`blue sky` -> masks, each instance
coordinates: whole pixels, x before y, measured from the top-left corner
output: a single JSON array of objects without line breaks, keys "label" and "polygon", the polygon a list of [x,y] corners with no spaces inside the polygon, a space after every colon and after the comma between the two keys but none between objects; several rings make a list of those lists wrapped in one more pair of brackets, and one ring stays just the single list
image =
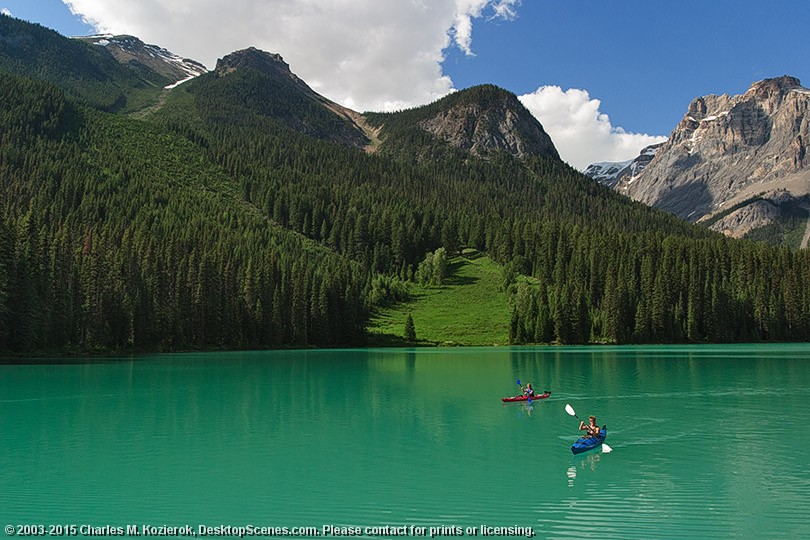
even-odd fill
[{"label": "blue sky", "polygon": [[[424,2],[397,0],[228,0],[0,0],[0,6],[16,17],[40,23],[68,36],[104,31],[130,33],[213,67],[217,58],[239,48],[254,46],[282,54],[297,74],[324,95],[358,110],[396,109],[429,102],[450,91],[491,82],[514,92],[546,127],[564,159],[581,168],[592,162],[633,158],[643,146],[667,136],[683,116],[691,99],[709,93],[742,93],[756,80],[786,74],[796,76],[810,87],[810,3],[806,0],[681,0],[670,2],[650,0],[431,0]],[[71,8],[92,24],[71,13]]]},{"label": "blue sky", "polygon": [[94,31],[93,27],[84,23],[80,18],[72,14],[67,6],[60,0],[0,0],[0,8],[8,9],[14,17],[38,23],[58,31],[64,35],[85,35]]},{"label": "blue sky", "polygon": [[473,47],[476,58],[464,58],[457,49],[451,50],[444,67],[458,89],[482,82],[493,82],[520,94],[534,91],[538,85],[558,85],[564,88],[581,88],[602,101],[602,110],[628,131],[667,134],[683,116],[689,102],[695,97],[711,93],[741,94],[756,80],[788,74],[800,78],[805,86],[810,86],[810,0],[680,0],[668,1],[646,0],[525,0],[518,9],[518,19],[493,24],[479,23],[474,30]]}]

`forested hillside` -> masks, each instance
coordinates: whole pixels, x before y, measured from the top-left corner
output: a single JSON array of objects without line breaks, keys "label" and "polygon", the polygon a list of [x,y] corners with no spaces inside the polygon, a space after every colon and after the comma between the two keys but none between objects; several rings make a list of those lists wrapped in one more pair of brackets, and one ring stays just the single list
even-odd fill
[{"label": "forested hillside", "polygon": [[[0,352],[20,354],[67,351],[362,345],[369,316],[379,306],[408,300],[408,284],[420,279],[426,258],[441,247],[450,257],[466,247],[481,251],[504,268],[498,286],[508,293],[512,343],[661,342],[755,340],[805,340],[810,332],[810,258],[807,253],[730,240],[620,196],[586,178],[539,145],[535,152],[529,138],[543,129],[509,106],[515,101],[508,92],[489,86],[459,92],[425,108],[384,115],[345,115],[283,70],[262,68],[262,62],[234,62],[175,88],[141,120],[110,112],[107,102],[95,102],[58,77],[41,83],[33,70],[18,76],[0,71]],[[481,153],[430,118],[464,121],[465,110],[491,118],[493,109],[521,120],[492,127],[496,145]],[[364,150],[367,140],[354,117],[376,130],[375,153]],[[487,125],[476,123],[476,141],[487,141]],[[522,125],[517,136],[503,127]]]},{"label": "forested hillside", "polygon": [[[751,243],[733,242],[611,193],[555,159],[536,155],[521,160],[502,152],[477,160],[420,130],[412,112],[374,116],[373,122],[393,126],[382,130],[382,151],[371,155],[293,135],[270,116],[259,115],[236,97],[244,90],[253,89],[257,72],[228,74],[229,94],[221,92],[223,81],[211,73],[175,92],[159,119],[194,141],[241,182],[245,197],[281,225],[297,231],[349,257],[376,273],[409,282],[427,253],[444,246],[451,255],[464,246],[484,251],[505,267],[505,276],[524,274],[537,278],[537,286],[513,286],[514,310],[511,336],[514,343],[614,341],[621,342],[786,339],[803,339],[809,326],[803,285],[810,276],[806,253],[770,249]],[[470,98],[461,92],[430,107],[429,112]],[[273,101],[273,79],[268,76],[261,86],[264,100]],[[443,159],[401,160],[408,147],[414,155],[439,156]],[[387,148],[386,132],[395,134],[395,149]],[[775,276],[791,276],[792,282]]]},{"label": "forested hillside", "polygon": [[59,86],[72,98],[100,109],[112,112],[124,112],[138,109],[154,102],[163,86],[172,82],[164,76],[143,66],[119,64],[104,47],[96,46],[77,40],[67,39],[56,32],[36,24],[31,24],[0,14],[0,71],[50,82]]},{"label": "forested hillside", "polygon": [[362,340],[365,311],[362,290],[367,280],[366,270],[297,235],[276,227],[241,197],[241,192],[218,166],[207,162],[189,141],[152,125],[71,105],[57,88],[4,75],[0,79],[0,167],[4,187],[0,213],[0,350],[15,352],[69,349],[232,347],[353,344]]}]

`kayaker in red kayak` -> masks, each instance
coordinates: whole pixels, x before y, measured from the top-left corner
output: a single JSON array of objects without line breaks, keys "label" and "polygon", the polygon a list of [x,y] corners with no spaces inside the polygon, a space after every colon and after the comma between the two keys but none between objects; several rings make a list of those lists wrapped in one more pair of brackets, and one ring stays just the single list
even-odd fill
[{"label": "kayaker in red kayak", "polygon": [[589,418],[589,424],[586,424],[581,420],[579,429],[587,432],[585,437],[597,437],[600,433],[600,429],[597,425],[595,416],[591,415]]},{"label": "kayaker in red kayak", "polygon": [[522,390],[524,395],[528,397],[535,397],[535,392],[533,388],[532,387],[531,383],[527,383],[526,387],[521,387]]}]

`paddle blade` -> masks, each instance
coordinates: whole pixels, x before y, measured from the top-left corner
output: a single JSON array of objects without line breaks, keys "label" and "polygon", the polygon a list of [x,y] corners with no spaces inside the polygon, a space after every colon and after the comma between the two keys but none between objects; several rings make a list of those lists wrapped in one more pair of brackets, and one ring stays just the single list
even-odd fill
[{"label": "paddle blade", "polygon": [[521,386],[521,382],[519,378],[516,382],[518,386]]},{"label": "paddle blade", "polygon": [[568,414],[572,416],[577,416],[574,410],[571,406],[570,404],[566,404],[565,409]]},{"label": "paddle blade", "polygon": [[608,445],[604,443],[602,445],[602,452],[604,453],[608,453],[612,452],[612,448]]}]

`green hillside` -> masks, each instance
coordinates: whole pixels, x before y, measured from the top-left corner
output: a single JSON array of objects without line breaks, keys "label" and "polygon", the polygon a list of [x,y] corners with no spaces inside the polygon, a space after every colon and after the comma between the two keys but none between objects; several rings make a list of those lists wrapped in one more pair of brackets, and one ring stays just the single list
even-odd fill
[{"label": "green hillside", "polygon": [[67,39],[56,32],[39,25],[29,23],[0,14],[0,70],[16,75],[50,82],[60,87],[71,97],[85,104],[110,112],[124,112],[137,110],[155,102],[163,87],[173,81],[142,66],[120,65],[104,47],[92,45],[78,40]]},{"label": "green hillside", "polygon": [[361,291],[367,279],[365,270],[300,235],[278,227],[242,198],[241,190],[218,165],[206,161],[191,142],[157,126],[72,105],[59,91],[41,83],[4,75],[0,80],[0,130],[4,135],[0,158],[5,196],[0,203],[0,349],[12,352],[135,348],[140,350],[203,347],[250,347],[295,344],[352,344],[361,339],[365,318]]},{"label": "green hillside", "polygon": [[409,313],[413,317],[418,344],[439,345],[461,345],[478,346],[505,345],[509,343],[509,324],[510,320],[509,297],[501,286],[503,279],[503,268],[473,250],[450,260],[447,277],[441,286],[435,286],[414,284],[410,289],[410,298],[392,307],[382,308],[371,317],[369,345],[397,344],[402,345],[410,344],[404,338],[404,325]]}]

